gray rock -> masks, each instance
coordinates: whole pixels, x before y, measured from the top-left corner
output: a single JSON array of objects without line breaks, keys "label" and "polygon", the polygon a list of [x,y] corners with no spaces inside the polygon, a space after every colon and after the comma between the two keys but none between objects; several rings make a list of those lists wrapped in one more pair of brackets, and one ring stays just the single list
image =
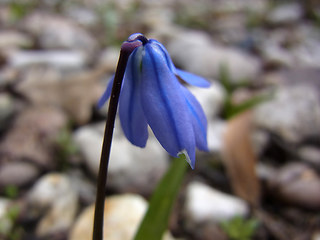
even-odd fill
[{"label": "gray rock", "polygon": [[86,63],[86,60],[84,54],[78,51],[16,51],[9,54],[8,59],[10,66],[17,68],[23,68],[29,67],[34,65],[38,65],[51,66],[57,68],[70,70],[71,69],[80,69],[84,67]]},{"label": "gray rock", "polygon": [[4,188],[6,186],[10,185],[18,187],[26,185],[34,181],[36,178],[40,173],[39,169],[33,164],[25,162],[10,162],[8,163],[2,164],[0,170],[0,188]]},{"label": "gray rock", "polygon": [[96,48],[97,44],[94,38],[84,29],[70,20],[70,19],[61,17],[61,16],[38,12],[34,12],[26,17],[23,23],[23,27],[25,30],[38,38],[40,46],[46,49],[71,49],[80,51],[89,54],[93,54]]},{"label": "gray rock", "polygon": [[[45,169],[49,169],[53,167],[54,163],[54,157],[52,153],[54,148],[57,135],[62,128],[66,126],[67,120],[64,114],[61,110],[47,106],[38,106],[36,107],[32,107],[25,109],[22,113],[18,115],[9,131],[7,133],[6,137],[0,143],[1,161],[23,161],[27,159],[31,162]],[[28,169],[32,172],[34,170]]]},{"label": "gray rock", "polygon": [[199,182],[193,182],[188,185],[186,192],[186,197],[185,201],[184,210],[186,214],[186,219],[188,227],[191,228],[196,225],[200,223],[213,222],[220,222],[224,221],[229,220],[236,216],[245,216],[249,213],[249,209],[246,203],[242,200],[236,197],[226,194],[214,189],[207,185]]},{"label": "gray rock", "polygon": [[87,123],[90,119],[92,115],[92,109],[96,104],[104,89],[100,82],[100,78],[105,75],[104,69],[83,70],[67,69],[69,70],[58,69],[51,66],[32,66],[34,67],[24,68],[21,75],[23,79],[15,86],[15,90],[27,97],[33,104],[51,106],[55,107],[59,109],[63,109],[70,119],[79,125]]},{"label": "gray rock", "polygon": [[65,9],[65,15],[71,18],[82,25],[86,27],[92,27],[98,24],[99,19],[96,13],[91,9],[78,6],[71,5]]},{"label": "gray rock", "polygon": [[76,192],[73,188],[69,178],[62,174],[54,173],[50,173],[39,179],[27,195],[27,203],[29,207],[29,214],[33,214],[38,211],[38,218],[40,215],[41,218],[36,228],[37,235],[42,237],[52,235],[61,231],[64,231],[70,228],[75,218],[78,207],[78,197]]},{"label": "gray rock", "polygon": [[299,68],[319,68],[320,34],[319,30],[315,27],[311,25],[303,22],[295,25],[295,31],[291,31],[290,29],[282,28],[271,31],[261,31],[257,38],[257,47],[259,48],[263,58],[268,64],[284,66],[289,67],[294,69]]},{"label": "gray rock", "polygon": [[292,23],[298,21],[302,18],[303,14],[303,10],[299,3],[294,2],[294,3],[283,4],[276,7],[268,14],[267,19],[270,23],[275,24],[283,24]]},{"label": "gray rock", "polygon": [[306,67],[314,67],[319,68],[320,66],[320,62],[319,64],[320,58],[320,43],[319,39],[308,38],[306,37],[302,43],[290,50],[292,55],[295,60],[295,66]]},{"label": "gray rock", "polygon": [[312,146],[301,146],[297,151],[298,156],[304,161],[310,164],[311,164],[319,169],[320,169],[320,150],[318,147]]},{"label": "gray rock", "polygon": [[68,177],[72,186],[72,187],[77,193],[79,197],[80,202],[86,205],[92,204],[95,200],[96,194],[96,185],[91,181],[84,175],[83,171],[79,170],[75,169],[77,170],[72,169],[69,173],[68,171]]},{"label": "gray rock", "polygon": [[[165,151],[150,132],[150,135],[146,147],[142,149],[133,145],[125,138],[120,129],[120,124],[116,124],[114,136],[112,144],[110,162],[108,172],[108,186],[113,188],[121,192],[129,191],[138,192],[142,194],[150,194],[158,181],[162,177],[168,166],[168,156]],[[90,125],[79,128],[74,134],[74,141],[79,147],[84,156],[85,163],[92,173],[97,176],[100,158],[103,135],[104,127],[105,123],[102,123],[94,125]]]},{"label": "gray rock", "polygon": [[274,177],[269,179],[269,190],[275,198],[285,202],[289,204],[301,207],[307,209],[316,210],[320,210],[320,178],[317,174],[315,170],[305,165],[298,163],[291,163],[279,169],[278,173]]},{"label": "gray rock", "polygon": [[298,85],[279,87],[272,100],[259,105],[254,111],[254,121],[257,127],[260,127],[280,136],[286,141],[292,143],[298,143],[306,139],[314,137],[319,137],[320,129],[320,104],[318,96],[317,89],[310,86],[298,84]]},{"label": "gray rock", "polygon": [[0,87],[4,88],[9,85],[15,83],[18,78],[18,73],[17,69],[15,69],[11,67],[7,66],[4,66],[0,71]]},{"label": "gray rock", "polygon": [[229,71],[232,80],[237,82],[242,80],[254,80],[261,69],[261,65],[258,59],[243,52],[235,48],[225,47],[214,42],[206,35],[200,32],[180,31],[170,39],[167,46],[168,50],[176,64],[186,70],[205,77],[212,78],[217,78],[222,66],[226,66]]},{"label": "gray rock", "polygon": [[208,119],[213,119],[220,111],[223,106],[226,94],[224,89],[219,82],[215,81],[211,81],[211,85],[209,88],[189,87],[189,89],[193,95],[194,95],[201,105]]},{"label": "gray rock", "polygon": [[20,32],[11,30],[6,30],[8,31],[0,31],[0,50],[6,50],[14,48],[26,47],[30,47],[32,44],[32,39],[28,36],[27,35]]}]

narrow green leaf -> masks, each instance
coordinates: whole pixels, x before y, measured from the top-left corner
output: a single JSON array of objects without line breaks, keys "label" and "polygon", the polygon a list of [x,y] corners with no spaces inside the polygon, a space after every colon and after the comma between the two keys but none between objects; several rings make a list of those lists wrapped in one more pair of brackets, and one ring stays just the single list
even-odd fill
[{"label": "narrow green leaf", "polygon": [[178,194],[181,184],[188,167],[186,160],[184,155],[180,155],[179,158],[174,158],[171,166],[158,185],[153,194],[149,203],[149,207],[139,228],[134,239],[135,240],[161,240],[164,233],[168,227],[168,223],[172,207]]},{"label": "narrow green leaf", "polygon": [[251,98],[247,100],[240,104],[236,105],[232,105],[227,113],[227,119],[229,119],[240,113],[252,108],[257,105],[261,103],[271,99],[272,95],[270,94],[265,94],[263,95],[258,95]]}]

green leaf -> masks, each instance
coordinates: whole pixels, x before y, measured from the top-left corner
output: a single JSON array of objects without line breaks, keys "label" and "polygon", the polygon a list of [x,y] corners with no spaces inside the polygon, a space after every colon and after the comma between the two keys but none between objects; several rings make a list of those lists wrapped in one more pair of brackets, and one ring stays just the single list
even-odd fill
[{"label": "green leaf", "polygon": [[222,228],[231,240],[250,240],[256,231],[259,225],[259,222],[255,219],[254,218],[250,219],[246,219],[242,217],[238,216],[237,216],[230,220],[231,221],[222,222],[221,225]]},{"label": "green leaf", "polygon": [[149,203],[149,207],[143,220],[140,225],[135,237],[134,240],[161,240],[165,231],[168,227],[168,223],[171,211],[176,198],[179,192],[180,186],[186,172],[188,168],[188,164],[185,160],[185,157],[182,153],[178,158],[174,158],[170,168],[161,180],[151,198]]},{"label": "green leaf", "polygon": [[230,104],[230,105],[226,112],[226,118],[229,119],[240,113],[252,108],[257,105],[272,98],[272,95],[270,94],[265,94],[261,95],[258,95],[251,98],[238,105],[234,105]]}]

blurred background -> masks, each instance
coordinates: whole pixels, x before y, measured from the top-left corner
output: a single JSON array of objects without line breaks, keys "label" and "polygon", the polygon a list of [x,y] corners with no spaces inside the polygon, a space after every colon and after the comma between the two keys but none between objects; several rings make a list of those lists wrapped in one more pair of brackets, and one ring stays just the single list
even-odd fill
[{"label": "blurred background", "polygon": [[[104,0],[82,0],[64,1],[58,0],[28,1],[0,0],[0,239],[7,240],[90,240],[95,188],[107,108],[99,110],[95,105],[115,69],[121,44],[132,33],[141,32],[148,38],[156,38],[167,48],[176,66],[207,78],[212,83],[209,89],[190,88],[203,107],[208,119],[208,141],[210,153],[198,152],[195,170],[188,172],[171,215],[167,234],[163,239],[212,240],[286,239],[299,240],[320,240],[320,31],[320,2],[316,0],[296,1],[252,0]],[[110,203],[105,209],[106,239],[130,240],[147,207],[147,203],[156,185],[168,168],[171,160],[154,137],[149,138],[146,149],[135,148],[122,135],[120,125],[116,122],[106,194]]]}]

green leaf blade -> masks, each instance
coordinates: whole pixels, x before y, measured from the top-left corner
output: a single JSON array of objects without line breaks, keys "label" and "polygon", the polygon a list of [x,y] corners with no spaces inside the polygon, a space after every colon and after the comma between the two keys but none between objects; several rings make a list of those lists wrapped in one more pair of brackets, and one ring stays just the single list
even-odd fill
[{"label": "green leaf blade", "polygon": [[176,198],[179,192],[180,186],[183,180],[185,174],[188,168],[188,164],[185,160],[185,156],[180,154],[179,158],[175,158],[172,163],[171,166],[158,185],[150,200],[149,207],[142,221],[134,239],[135,240],[145,240],[149,239],[156,240],[161,240],[165,231],[167,230],[168,226],[169,219],[172,208]]}]

